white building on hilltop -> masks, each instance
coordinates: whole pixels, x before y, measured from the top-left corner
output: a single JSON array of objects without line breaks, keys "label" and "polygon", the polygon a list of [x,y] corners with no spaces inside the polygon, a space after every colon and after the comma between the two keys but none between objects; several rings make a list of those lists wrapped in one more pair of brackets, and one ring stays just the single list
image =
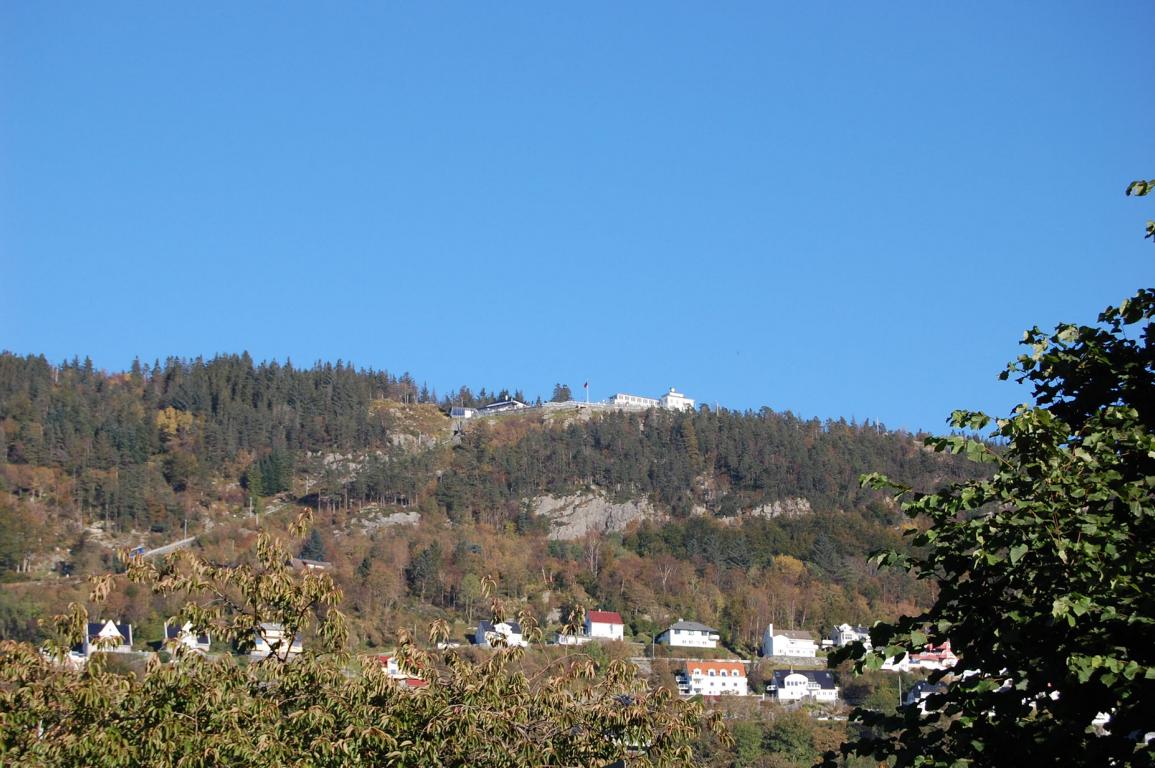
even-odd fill
[{"label": "white building on hilltop", "polygon": [[695,404],[695,400],[688,398],[682,394],[677,392],[675,388],[671,387],[667,393],[661,397],[659,401],[662,408],[669,410],[675,410],[680,411],[693,409]]},{"label": "white building on hilltop", "polygon": [[615,407],[645,409],[659,407],[659,401],[654,398],[650,398],[623,393],[617,393],[607,400],[608,404]]},{"label": "white building on hilltop", "polygon": [[695,401],[678,392],[672,386],[668,392],[659,398],[652,398],[622,393],[615,394],[606,401],[609,406],[631,409],[638,409],[659,408],[680,411],[694,409]]}]

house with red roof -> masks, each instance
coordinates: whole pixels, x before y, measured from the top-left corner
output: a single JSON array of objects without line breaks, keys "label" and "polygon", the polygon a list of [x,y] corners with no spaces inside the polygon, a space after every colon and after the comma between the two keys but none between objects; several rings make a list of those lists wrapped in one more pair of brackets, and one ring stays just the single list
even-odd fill
[{"label": "house with red roof", "polygon": [[686,661],[682,667],[674,676],[683,695],[695,695],[710,696],[731,695],[746,696],[749,692],[745,667],[744,663],[733,661]]},{"label": "house with red roof", "polygon": [[429,682],[409,672],[401,666],[395,656],[387,655],[377,655],[376,659],[386,673],[388,677],[404,687],[416,689],[428,686]]},{"label": "house with red roof", "polygon": [[586,613],[584,628],[586,636],[592,639],[624,640],[624,624],[619,612],[593,610]]}]

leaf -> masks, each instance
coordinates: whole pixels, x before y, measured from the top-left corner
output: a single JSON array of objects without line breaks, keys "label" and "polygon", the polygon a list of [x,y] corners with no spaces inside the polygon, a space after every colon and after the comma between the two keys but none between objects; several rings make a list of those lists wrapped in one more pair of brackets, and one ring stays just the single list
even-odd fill
[{"label": "leaf", "polygon": [[1129,184],[1125,191],[1126,196],[1146,196],[1155,186],[1155,180],[1150,181],[1136,180]]},{"label": "leaf", "polygon": [[1011,547],[1009,553],[1011,564],[1015,564],[1025,555],[1028,550],[1028,546],[1024,543],[1019,544]]}]

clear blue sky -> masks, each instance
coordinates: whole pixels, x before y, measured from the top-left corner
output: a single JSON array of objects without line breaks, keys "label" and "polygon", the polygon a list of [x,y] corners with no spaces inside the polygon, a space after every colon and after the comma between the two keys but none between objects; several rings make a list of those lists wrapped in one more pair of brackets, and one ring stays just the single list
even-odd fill
[{"label": "clear blue sky", "polygon": [[111,371],[141,359],[240,352],[307,365],[321,358],[411,374],[433,387],[516,387],[548,397],[554,382],[590,383],[593,399],[619,391],[656,395],[673,385],[698,400],[739,409],[767,406],[808,417],[874,419],[893,427],[939,429],[956,406],[1004,413],[1028,393],[995,380],[1025,327],[1084,320],[1153,279],[1155,247],[1141,235],[1155,201],[1124,198],[1127,181],[1155,177],[1155,3],[1137,2],[642,3],[103,3],[7,2],[0,5],[0,348],[61,360],[78,354]]}]

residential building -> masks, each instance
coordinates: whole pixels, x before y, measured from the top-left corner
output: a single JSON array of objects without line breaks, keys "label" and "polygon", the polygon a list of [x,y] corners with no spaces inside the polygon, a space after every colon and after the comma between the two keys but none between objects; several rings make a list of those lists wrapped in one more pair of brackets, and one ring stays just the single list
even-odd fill
[{"label": "residential building", "polygon": [[830,635],[830,639],[835,647],[840,647],[859,641],[863,642],[867,649],[871,649],[871,643],[869,633],[869,628],[862,626],[854,626],[844,623],[832,629]]},{"label": "residential building", "polygon": [[385,655],[379,655],[376,658],[388,676],[399,684],[409,688],[422,688],[427,686],[428,682],[417,675],[410,672],[401,666],[395,656]]},{"label": "residential building", "polygon": [[311,571],[327,571],[332,569],[332,563],[325,561],[314,560],[305,558],[295,557],[297,558],[290,558],[290,565],[295,569],[302,572]]},{"label": "residential building", "polygon": [[764,633],[762,648],[763,656],[777,656],[803,658],[815,658],[817,654],[817,645],[811,633],[804,631],[774,629],[774,624],[769,624]]},{"label": "residential building", "polygon": [[528,643],[523,637],[520,624],[513,621],[503,621],[495,623],[483,619],[479,624],[474,637],[475,644],[484,647],[492,647],[496,645],[527,647]]},{"label": "residential building", "polygon": [[946,685],[942,683],[931,683],[924,680],[916,683],[904,694],[902,702],[904,706],[916,705],[921,712],[925,713],[927,705],[926,700],[932,695],[946,693],[947,689]]},{"label": "residential building", "polygon": [[209,635],[205,633],[198,633],[193,630],[192,623],[187,621],[182,624],[166,621],[164,626],[165,640],[165,645],[173,647],[182,645],[192,650],[204,653],[209,651],[211,643]]},{"label": "residential building", "polygon": [[742,662],[720,661],[689,661],[674,675],[681,693],[685,695],[699,695],[708,696],[731,695],[746,696],[749,692],[745,667]]},{"label": "residential building", "polygon": [[262,659],[274,655],[282,659],[287,659],[300,654],[303,650],[303,642],[299,634],[290,639],[286,637],[285,629],[280,623],[261,623],[254,633],[255,644],[250,652],[250,656],[255,659]]},{"label": "residential building", "polygon": [[923,670],[932,671],[953,668],[959,659],[952,653],[949,640],[940,645],[929,644],[924,651],[905,654],[899,661],[889,657],[882,665],[882,669],[890,671],[900,671]]},{"label": "residential building", "polygon": [[832,702],[838,699],[838,690],[832,673],[828,671],[814,671],[774,670],[769,688],[773,696],[783,702],[799,701],[806,699],[822,702]]},{"label": "residential building", "polygon": [[126,653],[132,651],[133,637],[131,624],[118,624],[111,620],[107,620],[103,622],[88,622],[80,653],[86,658],[95,652],[107,652]]},{"label": "residential building", "polygon": [[619,613],[612,611],[590,611],[586,614],[584,627],[586,636],[592,639],[624,640],[624,623]]},{"label": "residential building", "polygon": [[450,410],[450,417],[457,419],[469,419],[476,415],[477,409],[461,406],[453,406]]},{"label": "residential building", "polygon": [[716,648],[720,637],[718,631],[703,624],[692,621],[679,620],[658,636],[657,643],[677,647]]}]

